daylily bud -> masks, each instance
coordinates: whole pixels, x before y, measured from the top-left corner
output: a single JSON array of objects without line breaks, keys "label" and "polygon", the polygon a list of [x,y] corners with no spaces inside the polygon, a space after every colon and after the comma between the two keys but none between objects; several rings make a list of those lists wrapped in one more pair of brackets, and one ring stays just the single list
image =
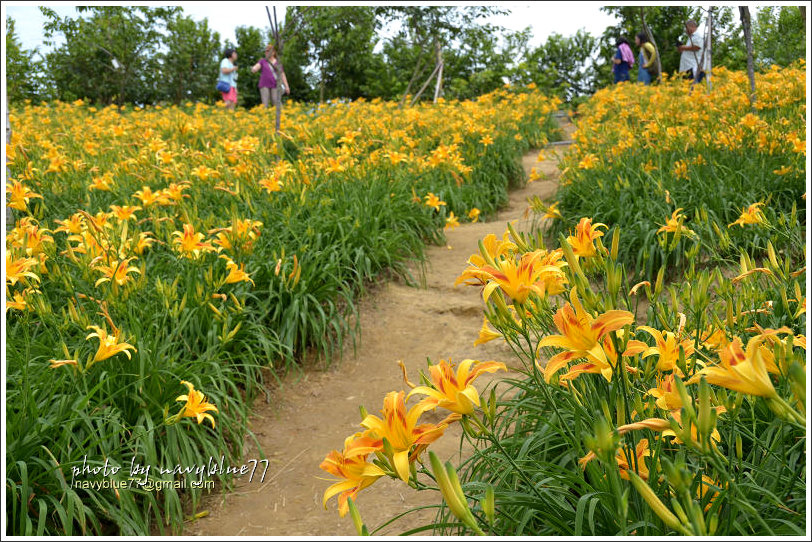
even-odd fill
[{"label": "daylily bud", "polygon": [[368,412],[364,406],[360,404],[359,409],[362,421],[368,416]]},{"label": "daylily bud", "polygon": [[742,439],[740,434],[737,434],[735,440],[735,447],[736,455],[737,459],[742,460],[743,455],[742,444]]},{"label": "daylily bud", "polygon": [[699,434],[700,443],[705,447],[705,442],[709,441],[711,433],[716,424],[716,410],[711,408],[711,400],[710,387],[704,375],[702,376],[699,385],[699,395],[698,399],[699,403],[698,407],[699,409],[697,423],[697,427]]},{"label": "daylily bud", "polygon": [[495,517],[495,494],[493,486],[489,485],[486,489],[485,498],[481,501],[481,505],[489,525],[493,525]]},{"label": "daylily bud", "polygon": [[665,270],[665,266],[661,266],[658,272],[657,277],[655,283],[654,292],[655,296],[659,296],[662,290],[663,283]]},{"label": "daylily bud", "polygon": [[612,240],[610,258],[611,256],[612,261],[616,261],[618,256],[619,246],[620,229],[617,226],[614,230]]},{"label": "daylily bud", "polygon": [[347,501],[351,518],[354,525],[359,536],[370,536],[366,526],[363,522],[361,518],[360,514],[352,498],[348,498]]},{"label": "daylily bud", "polygon": [[794,361],[789,365],[788,376],[791,389],[798,401],[798,405],[802,412],[805,412],[806,398],[805,373],[804,369],[798,361]]},{"label": "daylily bud", "polygon": [[690,522],[684,510],[676,498],[672,498],[671,501],[672,506],[676,514],[679,518],[682,525],[689,525]]},{"label": "daylily bud", "polygon": [[651,487],[634,472],[629,469],[628,473],[631,483],[656,515],[668,526],[673,529],[684,534],[687,534],[677,518],[657,496]]},{"label": "daylily bud", "polygon": [[[466,525],[480,535],[484,534],[478,526],[468,506],[463,494],[455,471],[450,463],[446,463],[445,469],[439,459],[433,451],[429,451],[429,456],[435,478],[445,501],[452,513]],[[450,478],[453,473],[453,480]]]},{"label": "daylily bud", "polygon": [[718,527],[719,519],[718,513],[710,515],[710,518],[708,528],[708,534],[712,536],[714,535]]},{"label": "daylily bud", "polygon": [[767,246],[767,254],[770,262],[774,268],[776,270],[780,269],[779,263],[778,263],[776,255],[775,250],[771,242],[772,241],[768,241]]}]

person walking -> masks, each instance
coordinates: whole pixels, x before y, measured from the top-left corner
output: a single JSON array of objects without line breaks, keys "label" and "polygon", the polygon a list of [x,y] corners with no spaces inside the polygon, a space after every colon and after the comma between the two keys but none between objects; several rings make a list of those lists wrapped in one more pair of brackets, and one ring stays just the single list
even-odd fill
[{"label": "person walking", "polygon": [[617,50],[613,60],[613,64],[614,82],[617,83],[624,81],[630,81],[630,69],[634,62],[634,57],[627,39],[621,36],[616,42]]},{"label": "person walking", "polygon": [[644,32],[640,32],[635,37],[635,43],[640,49],[639,55],[638,76],[638,82],[642,82],[646,85],[650,85],[653,79],[657,77],[655,63],[657,55],[656,50]]},{"label": "person walking", "polygon": [[[227,108],[233,110],[235,109],[237,101],[237,70],[236,61],[238,56],[235,49],[229,48],[224,53],[224,57],[220,64],[220,72],[217,87],[220,91]],[[228,85],[228,90],[224,90],[226,85]]]},{"label": "person walking", "polygon": [[260,59],[252,68],[253,73],[261,71],[258,85],[262,102],[265,107],[269,107],[270,101],[274,104],[276,112],[275,128],[278,133],[280,129],[282,104],[281,99],[282,93],[290,94],[289,86],[281,61],[278,59],[275,48],[271,43],[265,47],[265,57]]},{"label": "person walking", "polygon": [[698,24],[693,20],[686,20],[685,25],[686,31],[688,35],[688,39],[686,43],[677,47],[681,54],[680,59],[679,72],[683,73],[686,79],[693,79],[694,83],[701,82],[705,76],[705,72],[704,68],[706,63],[703,53],[704,41],[702,33],[698,31]]}]

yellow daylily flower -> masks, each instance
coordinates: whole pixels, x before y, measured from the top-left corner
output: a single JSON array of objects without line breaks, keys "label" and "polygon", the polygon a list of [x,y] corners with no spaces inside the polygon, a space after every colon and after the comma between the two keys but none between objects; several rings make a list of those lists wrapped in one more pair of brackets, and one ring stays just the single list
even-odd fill
[{"label": "yellow daylily flower", "polygon": [[11,208],[22,211],[26,211],[30,199],[35,198],[43,199],[41,195],[34,192],[18,180],[14,179],[11,183],[7,183],[6,188],[9,195],[9,201],[8,206]]},{"label": "yellow daylily flower", "polygon": [[460,225],[458,219],[453,212],[454,211],[451,211],[446,219],[446,224],[445,229],[451,228],[455,228],[459,226]]},{"label": "yellow daylily flower", "polygon": [[473,224],[474,223],[478,222],[481,211],[478,208],[474,207],[469,211],[468,216],[471,220]]},{"label": "yellow daylily flower", "polygon": [[250,282],[253,286],[255,282],[251,279],[250,275],[245,272],[245,263],[238,265],[235,262],[228,260],[226,265],[229,272],[224,283],[229,284],[243,281]]},{"label": "yellow daylily flower", "polygon": [[542,339],[537,347],[554,346],[566,349],[551,358],[543,369],[545,379],[549,382],[553,374],[575,359],[584,358],[597,365],[601,374],[610,380],[612,370],[602,340],[608,333],[619,329],[634,322],[634,315],[628,311],[611,310],[595,318],[585,311],[577,295],[577,288],[573,287],[570,294],[571,305],[567,303],[557,311],[553,318],[560,335],[551,335]]},{"label": "yellow daylily flower", "polygon": [[28,258],[24,257],[15,259],[11,252],[7,250],[6,255],[6,285],[13,285],[27,277],[37,282],[41,279],[33,272],[29,270],[39,264],[37,258]]},{"label": "yellow daylily flower", "polygon": [[175,237],[174,242],[177,251],[183,256],[193,259],[199,258],[201,254],[208,252],[212,252],[216,250],[210,243],[203,242],[204,234],[196,232],[191,224],[184,224],[182,233],[178,231],[173,232],[171,236]]},{"label": "yellow daylily flower", "polygon": [[208,411],[219,412],[216,406],[206,401],[203,393],[195,389],[192,383],[185,381],[180,382],[188,388],[188,393],[177,397],[175,401],[185,401],[186,403],[178,414],[178,418],[185,417],[195,417],[199,425],[206,419],[209,420],[213,428],[215,427],[215,420]]},{"label": "yellow daylily flower", "polygon": [[655,397],[657,407],[663,410],[671,411],[681,409],[683,405],[680,395],[676,389],[675,382],[675,378],[672,372],[667,374],[661,374],[657,375],[657,387],[649,389],[646,394]]},{"label": "yellow daylily flower", "polygon": [[[649,470],[644,458],[651,455],[649,444],[647,439],[640,439],[637,444],[635,449],[637,472],[642,479],[648,480],[649,474]],[[616,459],[621,478],[629,480],[628,470],[634,471],[635,462],[630,463],[626,451],[623,447],[619,447],[616,453]],[[578,462],[582,469],[585,468],[586,464],[598,456],[591,450],[586,456],[580,458]]]},{"label": "yellow daylily flower", "polygon": [[738,224],[742,228],[747,224],[766,224],[766,218],[760,208],[765,203],[761,202],[750,204],[746,209],[743,208],[740,217],[732,223],[728,225],[728,228]]},{"label": "yellow daylily flower", "polygon": [[440,200],[436,195],[430,192],[425,196],[425,204],[426,206],[434,208],[435,211],[439,211],[439,206],[445,206],[446,202]]},{"label": "yellow daylily flower", "polygon": [[673,212],[671,217],[667,219],[666,224],[657,230],[657,234],[665,232],[668,233],[675,233],[679,230],[683,235],[692,236],[696,235],[694,231],[684,226],[683,224],[687,216],[681,213],[682,208],[678,208]]},{"label": "yellow daylily flower", "polygon": [[422,413],[436,406],[423,402],[416,404],[407,411],[405,404],[405,392],[392,392],[387,394],[384,400],[384,406],[381,412],[383,419],[371,414],[365,417],[361,425],[369,430],[370,436],[381,439],[386,438],[391,445],[393,455],[390,459],[399,477],[405,482],[409,480],[410,472],[410,462],[415,460],[429,444],[442,436],[449,423],[459,418],[459,414],[452,414],[439,424],[417,424],[419,418]]},{"label": "yellow daylily flower", "polygon": [[385,476],[385,472],[378,466],[367,462],[368,454],[382,450],[382,439],[376,439],[361,433],[357,433],[346,438],[343,451],[333,450],[328,454],[319,466],[319,468],[341,479],[326,489],[323,498],[323,505],[326,509],[328,500],[338,493],[338,509],[340,517],[344,517],[349,511],[348,499],[355,499],[361,490],[373,484],[378,478]]},{"label": "yellow daylily flower", "polygon": [[95,337],[99,339],[99,345],[96,353],[90,364],[110,358],[118,353],[123,352],[127,357],[131,359],[131,353],[127,350],[138,351],[131,345],[124,342],[119,342],[119,332],[117,331],[112,335],[108,335],[107,330],[91,324],[87,329],[93,329],[96,331],[86,336],[86,340]]},{"label": "yellow daylily flower", "polygon": [[104,282],[113,281],[117,286],[122,286],[130,280],[129,273],[141,273],[140,269],[134,266],[128,266],[129,262],[137,258],[132,257],[119,261],[115,260],[109,265],[94,265],[95,260],[90,264],[96,269],[102,272],[104,276],[96,281],[95,286],[97,287]]},{"label": "yellow daylily flower", "polygon": [[459,365],[455,375],[453,365],[443,360],[429,367],[430,376],[434,387],[422,386],[415,387],[408,395],[407,399],[414,394],[426,395],[425,403],[443,408],[462,415],[470,415],[480,404],[479,395],[472,382],[485,372],[492,373],[498,370],[507,371],[504,363],[492,361],[488,362],[481,362],[470,359],[464,359]]},{"label": "yellow daylily flower", "polygon": [[592,218],[583,217],[576,226],[576,232],[574,236],[570,235],[566,240],[572,248],[575,255],[579,257],[592,257],[597,255],[596,248],[593,242],[598,238],[603,236],[603,232],[598,230],[599,227],[608,227],[602,223],[592,224]]},{"label": "yellow daylily flower", "polygon": [[677,369],[676,364],[679,359],[680,346],[683,350],[687,361],[694,352],[693,342],[689,339],[685,339],[679,341],[674,333],[667,331],[662,332],[648,326],[639,326],[635,329],[644,331],[651,335],[656,341],[656,345],[652,347],[648,347],[642,354],[643,358],[653,355],[659,355],[656,367],[658,371],[671,371]]},{"label": "yellow daylily flower", "polygon": [[522,254],[518,261],[514,258],[494,260],[495,266],[485,265],[478,269],[469,267],[458,280],[464,278],[478,278],[485,284],[482,294],[486,302],[495,289],[501,288],[504,293],[516,302],[525,303],[532,292],[542,297],[561,293],[567,280],[562,268],[567,265],[563,260],[563,252],[559,251],[548,252],[542,249]]},{"label": "yellow daylily flower", "polygon": [[696,383],[704,375],[709,383],[746,394],[770,398],[778,396],[768,373],[762,348],[764,337],[758,336],[750,339],[747,344],[746,350],[742,350],[742,340],[736,336],[732,342],[722,349],[720,353],[721,364],[703,368],[685,383],[690,384]]},{"label": "yellow daylily flower", "polygon": [[478,346],[479,344],[483,344],[495,339],[502,337],[501,333],[491,330],[488,326],[488,322],[487,317],[483,317],[483,324],[480,330],[478,338],[474,342],[474,346]]}]

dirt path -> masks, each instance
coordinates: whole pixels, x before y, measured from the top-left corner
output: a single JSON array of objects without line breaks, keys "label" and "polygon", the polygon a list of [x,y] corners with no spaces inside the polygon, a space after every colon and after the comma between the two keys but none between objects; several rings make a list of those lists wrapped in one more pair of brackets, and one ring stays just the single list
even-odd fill
[{"label": "dirt path", "polygon": [[[396,361],[402,358],[414,382],[418,369],[425,369],[427,356],[434,362],[449,358],[456,363],[466,358],[503,361],[509,365],[515,361],[508,348],[500,340],[473,347],[482,323],[482,303],[478,288],[453,285],[470,255],[478,250],[477,242],[490,232],[501,237],[508,221],[518,220],[518,230],[530,228],[524,217],[528,197],[551,198],[557,187],[557,162],[567,145],[554,145],[545,150],[546,160],[537,163],[538,150],[527,154],[522,160],[526,173],[535,167],[543,177],[510,194],[510,204],[491,221],[463,225],[447,232],[447,246],[428,247],[426,289],[413,288],[394,280],[381,285],[360,301],[361,334],[355,355],[349,345],[342,362],[325,371],[310,371],[276,391],[270,405],[260,400],[251,425],[270,462],[265,482],[239,483],[233,493],[208,497],[202,507],[211,514],[186,525],[186,534],[214,536],[243,535],[263,536],[296,535],[305,536],[356,535],[349,517],[339,518],[334,497],[325,511],[320,502],[331,477],[317,467],[330,450],[342,448],[345,437],[359,430],[359,405],[364,405],[370,413],[378,414],[386,392],[405,389]],[[401,482],[383,478],[359,494],[357,505],[370,530],[412,507],[440,503],[439,493],[426,491],[418,493]],[[431,448],[443,459],[459,463],[460,429],[456,423]],[[400,519],[376,534],[394,535],[428,522],[434,517],[434,511],[423,511]],[[569,140],[574,127],[567,117],[558,118]],[[439,421],[441,415],[426,414],[425,421]],[[247,458],[258,457],[255,449],[249,448]],[[480,391],[488,379],[477,380]]]}]

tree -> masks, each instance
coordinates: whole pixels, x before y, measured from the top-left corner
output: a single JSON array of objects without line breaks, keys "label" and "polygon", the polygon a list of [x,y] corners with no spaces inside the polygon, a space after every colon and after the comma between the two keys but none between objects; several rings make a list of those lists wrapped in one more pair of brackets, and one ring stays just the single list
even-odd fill
[{"label": "tree", "polygon": [[[482,6],[468,7],[456,7],[391,6],[377,8],[377,14],[382,17],[386,24],[399,23],[400,27],[394,38],[402,45],[401,52],[407,55],[410,74],[404,78],[407,82],[401,98],[401,105],[405,103],[407,97],[416,87],[420,89],[422,77],[429,72],[429,77],[422,84],[422,88],[426,88],[433,78],[437,77],[437,85],[442,85],[441,64],[444,51],[448,50],[465,31],[470,30],[477,25],[477,19],[506,12],[502,9]],[[418,99],[419,91],[412,101]]]},{"label": "tree", "polygon": [[[380,26],[374,8],[365,6],[299,6],[287,8],[286,19],[296,21],[295,29],[291,33],[285,46],[286,74],[293,89],[292,74],[296,80],[301,75],[302,82],[311,89],[311,99],[322,101],[331,98],[343,97],[355,99],[364,95],[370,66],[374,65],[373,50],[377,41],[376,32]],[[288,68],[292,59],[305,62],[301,74],[288,73]]]},{"label": "tree", "polygon": [[525,61],[520,64],[513,77],[514,81],[521,84],[535,83],[544,92],[557,95],[568,102],[577,97],[592,94],[597,88],[600,60],[596,63],[593,58],[598,48],[597,39],[581,28],[574,36],[564,36],[555,32],[549,36],[545,43],[528,54]]},{"label": "tree", "polygon": [[153,103],[160,93],[159,63],[156,54],[163,37],[159,28],[180,11],[178,7],[166,8],[108,6],[76,7],[79,13],[90,13],[90,18],[60,18],[51,8],[39,7],[48,20],[44,25],[46,44],[51,45],[54,34],[63,34],[65,43],[46,55],[46,64],[60,99],[69,100],[83,97],[105,105],[115,102],[119,107],[128,102]]},{"label": "tree", "polygon": [[237,54],[238,75],[237,84],[239,99],[244,107],[251,108],[261,104],[261,100],[258,87],[260,72],[252,73],[251,68],[258,60],[264,56],[264,49],[269,41],[268,32],[264,33],[254,26],[240,26],[235,29],[235,36],[237,40],[236,50]]},{"label": "tree", "polygon": [[753,43],[751,31],[751,16],[748,6],[739,7],[747,54],[747,70],[750,87],[750,91],[749,98],[751,106],[755,113],[755,104],[756,94],[754,72],[754,58]]},{"label": "tree", "polygon": [[779,7],[769,6],[757,10],[753,28],[753,43],[755,54],[755,62],[759,68],[765,68],[773,64],[781,66],[786,66],[797,59],[805,57],[806,34],[805,29],[805,18],[801,10],[795,6],[787,6]]},{"label": "tree", "polygon": [[23,49],[15,30],[15,21],[10,17],[6,17],[6,38],[5,42],[6,58],[6,75],[8,100],[12,103],[28,100],[37,101],[42,98],[43,88],[41,80],[41,62],[34,60],[34,56],[38,52]]},{"label": "tree", "polygon": [[209,99],[218,97],[214,87],[218,72],[221,49],[219,33],[210,30],[208,20],[194,21],[191,17],[178,15],[166,24],[167,35],[164,39],[165,51],[159,54],[161,65],[161,76],[164,98],[176,104],[188,100]]}]

